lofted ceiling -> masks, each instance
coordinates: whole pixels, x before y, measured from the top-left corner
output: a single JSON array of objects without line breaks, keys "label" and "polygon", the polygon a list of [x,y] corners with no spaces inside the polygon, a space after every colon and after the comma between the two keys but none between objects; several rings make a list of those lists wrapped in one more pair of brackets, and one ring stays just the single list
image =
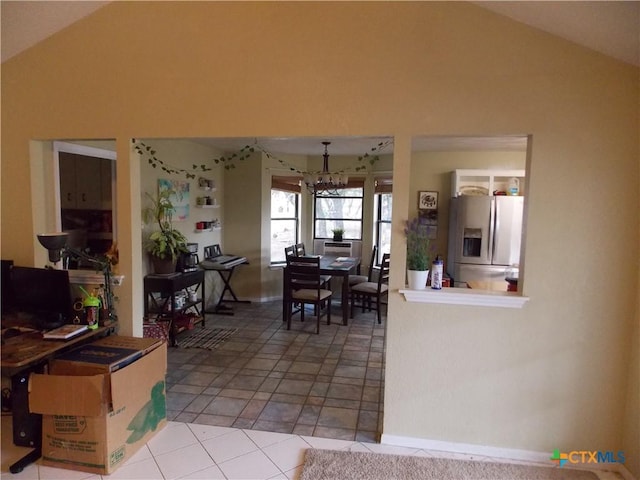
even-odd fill
[{"label": "lofted ceiling", "polygon": [[[640,66],[640,1],[475,1],[471,3],[556,35],[631,64]],[[0,5],[1,33],[1,61],[5,61],[111,2],[107,1],[41,1],[1,0]]]},{"label": "lofted ceiling", "polygon": [[[628,63],[640,66],[640,1],[473,1],[479,6],[582,45]],[[109,1],[30,1],[0,0],[1,37],[1,59],[3,63],[9,59],[109,3]],[[386,137],[368,137],[324,138],[259,138],[259,144],[269,151],[293,154],[323,154],[322,140],[331,141],[330,152],[335,155],[360,154],[367,152]],[[526,137],[427,137],[414,139],[412,147],[414,151],[437,150],[526,150]],[[219,138],[215,139],[193,139],[223,150],[237,150],[257,140],[252,138]],[[386,150],[392,152],[392,145]]]}]

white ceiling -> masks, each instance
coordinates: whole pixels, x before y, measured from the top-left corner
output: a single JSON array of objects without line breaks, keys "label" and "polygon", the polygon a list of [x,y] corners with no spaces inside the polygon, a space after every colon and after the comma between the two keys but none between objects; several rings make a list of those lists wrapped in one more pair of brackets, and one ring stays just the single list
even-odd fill
[{"label": "white ceiling", "polygon": [[[473,3],[529,25],[554,34],[623,61],[640,66],[640,1],[477,1]],[[30,1],[0,0],[1,40],[1,62],[5,61],[109,3],[108,1]],[[347,154],[364,154],[386,138],[379,137],[322,138],[259,138],[259,144],[269,151],[294,154],[323,154],[322,140],[331,141],[330,153],[334,155]],[[425,137],[415,139],[412,147],[414,151],[438,150],[526,150],[526,137]],[[243,146],[255,142],[254,138],[223,138],[219,139],[195,139],[224,150],[237,150]],[[385,151],[392,152],[392,146]]]}]

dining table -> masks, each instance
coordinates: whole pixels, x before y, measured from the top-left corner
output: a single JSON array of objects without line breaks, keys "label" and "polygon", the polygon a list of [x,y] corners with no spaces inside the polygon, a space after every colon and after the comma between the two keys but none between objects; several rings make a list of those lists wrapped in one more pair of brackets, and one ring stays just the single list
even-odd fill
[{"label": "dining table", "polygon": [[[316,255],[320,257],[320,275],[329,275],[332,277],[338,277],[342,279],[341,294],[341,298],[342,320],[344,326],[348,325],[349,311],[349,285],[348,278],[350,274],[356,274],[359,268],[361,259],[358,257],[350,257],[326,254],[324,255]],[[285,308],[283,304],[283,309]]]}]

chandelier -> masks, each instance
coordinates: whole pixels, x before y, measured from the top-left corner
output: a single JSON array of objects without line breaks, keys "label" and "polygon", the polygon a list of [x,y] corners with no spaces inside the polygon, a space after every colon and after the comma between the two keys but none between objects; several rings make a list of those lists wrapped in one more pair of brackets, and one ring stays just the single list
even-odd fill
[{"label": "chandelier", "polygon": [[347,187],[348,177],[346,174],[329,171],[328,162],[329,157],[328,150],[328,146],[332,143],[328,141],[323,141],[324,148],[323,161],[323,171],[318,173],[313,172],[305,173],[303,177],[303,180],[310,194],[315,194],[338,195],[338,189]]}]

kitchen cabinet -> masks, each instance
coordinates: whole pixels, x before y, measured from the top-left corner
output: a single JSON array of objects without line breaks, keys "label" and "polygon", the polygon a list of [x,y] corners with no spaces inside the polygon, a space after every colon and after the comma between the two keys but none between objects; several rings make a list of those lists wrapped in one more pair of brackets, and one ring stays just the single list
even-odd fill
[{"label": "kitchen cabinet", "polygon": [[513,178],[517,178],[519,185],[519,196],[524,196],[525,178],[525,170],[498,170],[476,169],[458,169],[452,172],[451,179],[451,194],[453,198],[462,195],[494,195],[494,192],[508,192],[510,183]]},{"label": "kitchen cabinet", "polygon": [[65,152],[59,152],[60,200],[62,209],[111,210],[112,206],[112,160]]}]

